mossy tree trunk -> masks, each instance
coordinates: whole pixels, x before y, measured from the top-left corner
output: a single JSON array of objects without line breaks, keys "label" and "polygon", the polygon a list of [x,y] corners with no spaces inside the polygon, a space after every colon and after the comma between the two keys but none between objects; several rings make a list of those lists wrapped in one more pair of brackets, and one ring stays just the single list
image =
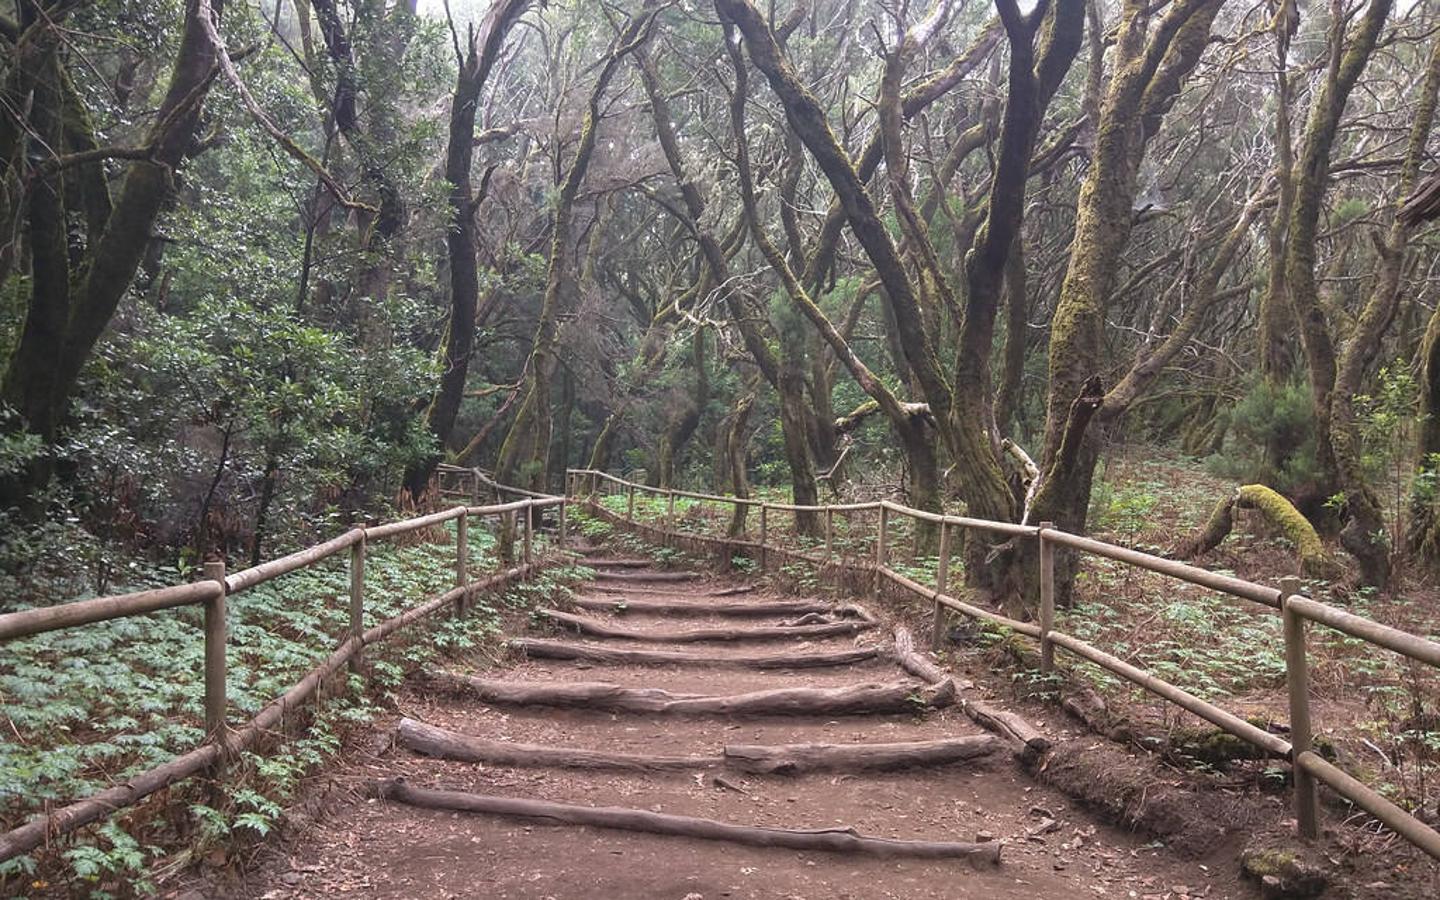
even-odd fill
[{"label": "mossy tree trunk", "polygon": [[[777,393],[785,458],[790,472],[794,504],[817,505],[818,493],[808,442],[808,409],[805,399],[803,344],[797,342],[794,332],[777,334],[768,316],[761,311],[753,298],[731,284],[727,256],[711,230],[702,224],[706,207],[700,192],[686,172],[673,117],[652,62],[642,54],[639,61],[657,133],[668,164],[680,188],[689,229],[697,238],[713,284],[724,287],[724,299],[746,348],[765,379]],[[796,531],[806,535],[819,534],[819,519],[813,512],[796,513]],[[731,105],[745,103],[739,90]]]},{"label": "mossy tree trunk", "polygon": [[[1382,587],[1390,575],[1389,554],[1379,502],[1367,482],[1351,397],[1358,391],[1367,362],[1392,319],[1407,231],[1399,222],[1381,248],[1381,263],[1372,291],[1347,345],[1338,351],[1320,299],[1316,274],[1318,222],[1329,181],[1330,159],[1348,99],[1377,46],[1394,0],[1370,0],[1362,15],[1347,29],[1347,17],[1331,22],[1328,69],[1315,94],[1294,175],[1294,206],[1289,224],[1285,276],[1295,317],[1299,321],[1315,411],[1318,461],[1326,495],[1337,488],[1345,499],[1342,544],[1359,561],[1362,580]],[[1419,137],[1420,148],[1424,146],[1433,113],[1433,85],[1428,85],[1430,111],[1422,111],[1423,129]],[[1415,153],[1413,132],[1410,153]]]},{"label": "mossy tree trunk", "polygon": [[[1013,521],[1015,506],[1000,469],[989,416],[957,416],[956,393],[939,360],[935,322],[937,303],[955,303],[923,221],[909,198],[902,129],[906,104],[900,88],[906,62],[944,20],[949,6],[941,3],[930,18],[905,31],[888,57],[881,89],[881,146],[902,229],[920,275],[911,279],[859,171],[829,128],[819,103],[794,73],[760,12],[747,0],[715,0],[721,19],[738,27],[751,60],[764,75],[783,106],[790,127],[807,148],[837,194],[840,209],[877,272],[894,325],[893,337],[959,474],[956,483],[972,515]],[[1005,182],[991,198],[997,205],[991,225],[994,246],[980,264],[987,278],[992,275],[994,288],[983,300],[991,306],[989,321],[977,320],[972,326],[974,340],[993,332],[993,319],[1006,256],[1019,226],[1025,178],[1046,90],[1052,93],[1079,46],[1083,4],[1063,2],[1024,18],[1012,2],[1004,7],[1013,49],[1019,47],[1024,82],[1013,99],[1009,141],[1002,140],[1002,165],[1006,166]],[[914,418],[912,411],[868,388],[897,429]],[[911,460],[917,486],[928,492],[930,465],[924,460]],[[800,296],[798,279],[781,274],[793,299]],[[816,322],[839,356],[847,356],[831,337],[838,333]],[[1043,33],[1038,69],[1032,42]],[[918,435],[902,433],[902,442],[911,447]],[[1068,25],[1070,12],[1077,12],[1073,28]],[[813,301],[801,304],[810,315]],[[984,567],[969,567],[972,577]],[[988,347],[981,366],[988,366]]]},{"label": "mossy tree trunk", "polygon": [[[1267,280],[1260,297],[1257,317],[1261,374],[1272,387],[1289,379],[1292,370],[1291,339],[1295,325],[1285,277],[1287,230],[1294,203],[1294,157],[1290,119],[1293,100],[1288,67],[1290,43],[1299,19],[1299,4],[1286,4],[1287,13],[1276,16],[1272,25],[1276,40],[1275,114],[1275,177],[1278,193],[1278,201],[1267,228]],[[1277,459],[1288,450],[1279,446],[1266,448],[1271,458]]]},{"label": "mossy tree trunk", "polygon": [[[1071,255],[1051,323],[1046,427],[1040,466],[1043,478],[1030,510],[1030,521],[1049,521],[1076,533],[1085,531],[1094,468],[1100,449],[1099,437],[1088,433],[1089,422],[1104,399],[1096,374],[1104,356],[1103,335],[1107,302],[1112,291],[1120,255],[1130,239],[1138,174],[1148,139],[1159,129],[1165,114],[1209,42],[1210,28],[1223,0],[1180,0],[1159,13],[1141,0],[1125,0],[1112,51],[1115,70],[1102,101],[1090,165],[1080,191]],[[1076,565],[1072,553],[1057,556],[1056,573],[1059,600],[1067,601]],[[1023,577],[1030,578],[1037,568],[1030,542],[1022,542],[1021,561]]]},{"label": "mossy tree trunk", "polygon": [[[16,48],[6,92],[27,91],[31,99],[11,109],[28,108],[27,120],[20,129],[10,122],[0,130],[0,177],[7,185],[24,143],[35,142],[37,161],[23,212],[30,229],[31,280],[24,321],[0,382],[0,399],[17,411],[20,420],[4,427],[25,429],[48,442],[55,440],[80,373],[134,278],[150,241],[153,226],[172,187],[175,171],[187,157],[216,65],[216,51],[199,19],[203,9],[221,16],[223,0],[186,2],[184,27],[168,86],[144,141],[149,153],[134,153],[115,196],[94,166],[61,166],[52,159],[57,152],[82,152],[97,145],[87,118],[65,114],[65,89],[70,82],[61,53],[61,33],[71,6],[46,8],[33,0],[21,0],[18,9]],[[52,475],[48,462],[0,482],[0,507],[21,503]],[[69,254],[64,216],[68,196],[83,198],[74,205],[85,210],[85,251],[73,260]]]},{"label": "mossy tree trunk", "polygon": [[696,431],[710,401],[711,394],[709,377],[706,328],[698,326],[691,338],[691,361],[694,379],[693,391],[681,410],[668,424],[660,444],[657,469],[657,484],[664,489],[676,487],[675,473],[676,457],[681,453]]},{"label": "mossy tree trunk", "polygon": [[575,205],[596,146],[601,102],[622,61],[648,38],[656,12],[651,8],[630,19],[607,55],[589,97],[574,158],[557,196],[545,290],[525,379],[525,395],[500,451],[496,471],[499,482],[518,486],[522,479],[531,490],[548,490],[548,460],[552,426],[550,391],[558,347],[561,294],[573,279],[570,271],[574,226]]},{"label": "mossy tree trunk", "polygon": [[[725,433],[724,446],[724,456],[728,466],[728,478],[732,494],[737,498],[748,499],[750,495],[747,460],[750,416],[755,400],[756,381],[752,380],[749,388],[738,401]],[[748,505],[738,504],[733,508],[732,517],[727,530],[730,537],[737,537],[743,533],[748,515]]]}]

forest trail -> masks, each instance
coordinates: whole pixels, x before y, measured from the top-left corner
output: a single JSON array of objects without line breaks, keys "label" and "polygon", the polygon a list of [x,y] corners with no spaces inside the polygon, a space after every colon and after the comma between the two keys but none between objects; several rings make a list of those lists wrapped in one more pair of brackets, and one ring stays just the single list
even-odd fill
[{"label": "forest trail", "polygon": [[[369,751],[349,753],[324,813],[252,872],[243,888],[218,895],[251,898],[373,897],[406,898],[791,898],[1161,898],[1254,896],[1224,861],[1183,860],[1142,838],[1108,827],[1024,773],[1008,746],[972,723],[945,692],[907,675],[889,656],[889,631],[862,608],[771,595],[743,581],[652,568],[645,560],[594,560],[599,574],[566,610],[532,615],[528,656],[484,673],[428,673],[402,690],[398,716],[379,723]],[[682,831],[741,825],[747,839],[777,840],[767,829],[847,829],[876,843],[834,851],[785,848],[556,822],[547,807],[536,818],[455,810],[508,800],[564,803],[560,816],[604,807],[629,809],[601,814],[650,824],[680,815]],[[715,705],[772,711],[736,715],[708,709]],[[813,833],[779,840],[833,840]]]}]

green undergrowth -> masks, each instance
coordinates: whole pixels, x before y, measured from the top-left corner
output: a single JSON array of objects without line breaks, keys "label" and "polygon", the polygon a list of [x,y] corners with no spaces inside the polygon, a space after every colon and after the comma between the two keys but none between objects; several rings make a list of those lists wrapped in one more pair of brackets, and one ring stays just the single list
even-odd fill
[{"label": "green undergrowth", "polygon": [[[201,609],[185,608],[45,634],[5,644],[0,659],[0,702],[5,718],[0,743],[0,827],[12,828],[40,810],[81,798],[193,749],[203,738],[203,646]],[[469,615],[461,619],[436,617],[417,624],[366,650],[366,674],[339,678],[310,709],[290,721],[310,721],[299,736],[242,755],[219,792],[193,781],[170,790],[170,813],[162,817],[125,812],[45,851],[0,865],[0,894],[17,895],[25,889],[98,897],[153,893],[157,877],[230,840],[259,838],[270,831],[301,778],[339,748],[346,729],[372,720],[410,671],[431,658],[474,650],[498,635],[505,612],[548,602],[589,571],[578,567],[554,568],[499,595],[477,597]],[[350,577],[344,553],[228,598],[228,721],[238,727],[337,648],[348,624]],[[417,605],[454,585],[456,558],[453,524],[443,538],[415,543],[375,542],[366,548],[365,625],[368,629]],[[468,530],[471,579],[499,569],[496,537],[485,527]],[[182,841],[190,848],[177,854],[166,849]]]}]

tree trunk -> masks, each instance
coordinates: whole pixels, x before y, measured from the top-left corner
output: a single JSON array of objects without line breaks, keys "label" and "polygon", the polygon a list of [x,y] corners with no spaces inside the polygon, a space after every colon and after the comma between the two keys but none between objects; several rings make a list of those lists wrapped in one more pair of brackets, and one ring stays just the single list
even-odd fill
[{"label": "tree trunk", "polygon": [[450,108],[449,131],[445,163],[445,178],[451,187],[449,195],[450,225],[446,235],[451,307],[446,335],[439,388],[426,412],[426,425],[437,443],[437,452],[406,474],[406,485],[412,497],[420,497],[449,442],[463,398],[474,340],[479,289],[478,250],[475,201],[471,177],[476,116],[483,87],[511,28],[529,5],[531,0],[505,0],[492,6],[477,32],[470,31],[468,51],[463,59],[457,59],[459,70]]},{"label": "tree trunk", "polygon": [[[1114,46],[1115,71],[1104,98],[1089,168],[1080,191],[1070,258],[1051,325],[1045,438],[1040,467],[1043,477],[1030,511],[1031,521],[1052,521],[1062,529],[1084,532],[1095,465],[1099,457],[1101,437],[1085,431],[1103,399],[1096,374],[1105,359],[1103,339],[1106,307],[1121,254],[1130,237],[1138,174],[1148,139],[1158,130],[1173,100],[1209,43],[1210,29],[1222,0],[1182,0],[1169,6],[1151,29],[1154,8],[1138,0],[1125,0]],[[1056,579],[1059,600],[1068,600],[1075,567],[1074,554],[1057,555]],[[1023,579],[1033,580],[1033,550],[1023,541],[1018,555]]]},{"label": "tree trunk", "polygon": [[589,96],[575,156],[557,197],[552,228],[552,244],[545,290],[525,380],[527,384],[525,395],[501,449],[495,472],[498,482],[519,486],[520,475],[531,490],[546,491],[549,485],[548,458],[552,431],[550,385],[556,363],[561,295],[572,277],[569,271],[572,252],[575,204],[596,147],[602,99],[622,60],[647,39],[656,10],[648,9],[630,20],[610,50]]},{"label": "tree trunk", "polygon": [[[224,0],[187,0],[184,30],[170,80],[145,143],[154,149],[150,159],[131,161],[101,231],[89,235],[83,264],[73,273],[66,258],[50,255],[52,203],[62,202],[68,170],[42,166],[42,177],[31,189],[31,239],[33,268],[25,320],[0,382],[0,398],[20,413],[18,426],[52,442],[65,413],[80,372],[131,284],[150,241],[153,225],[193,138],[216,63],[216,52],[199,17],[203,14],[221,15]],[[51,148],[64,145],[59,91],[64,80],[58,57],[57,29],[63,25],[66,10],[58,8],[40,17],[37,4],[21,3],[23,34],[17,44],[24,48],[11,72],[33,93],[30,117],[35,120],[21,129],[0,129],[0,159],[13,160],[13,146],[25,135],[49,135]],[[0,480],[0,507],[16,504],[50,478],[48,466]],[[86,166],[75,171],[83,179]]]},{"label": "tree trunk", "polygon": [[[1367,362],[1393,317],[1407,229],[1397,221],[1388,243],[1382,246],[1380,267],[1371,296],[1346,347],[1338,353],[1320,300],[1316,274],[1318,221],[1329,181],[1330,156],[1349,97],[1373,54],[1394,0],[1370,0],[1363,14],[1347,32],[1344,20],[1332,22],[1330,38],[1330,67],[1315,94],[1296,170],[1294,210],[1290,219],[1285,274],[1291,303],[1299,323],[1315,408],[1317,457],[1325,497],[1338,488],[1346,495],[1341,542],[1360,564],[1360,576],[1368,584],[1383,587],[1389,576],[1389,555],[1380,505],[1366,481],[1352,403]],[[1421,113],[1424,127],[1418,141],[1422,149],[1428,134],[1434,101],[1431,93],[1430,111]],[[1412,136],[1411,153],[1417,173],[1419,161]]]}]

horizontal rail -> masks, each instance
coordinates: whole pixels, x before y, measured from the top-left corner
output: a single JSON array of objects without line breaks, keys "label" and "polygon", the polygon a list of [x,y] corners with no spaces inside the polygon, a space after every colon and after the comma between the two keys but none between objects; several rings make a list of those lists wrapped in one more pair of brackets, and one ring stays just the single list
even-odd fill
[{"label": "horizontal rail", "polygon": [[1040,633],[1038,626],[1016,620],[970,604],[927,587],[887,567],[881,567],[880,572],[896,584],[920,595],[925,598],[971,617],[981,619],[1002,627],[1010,629],[1033,638],[1038,638]]},{"label": "horizontal rail", "polygon": [[[0,615],[0,642],[110,620],[210,602],[221,593],[218,582],[199,581],[169,587],[75,601]],[[540,494],[536,499],[525,499],[492,506],[456,507],[424,516],[367,528],[354,528],[336,537],[264,563],[229,574],[225,580],[226,593],[232,595],[321,561],[361,542],[383,539],[444,523],[462,515],[487,516],[530,508],[541,509],[565,505],[566,497]]]},{"label": "horizontal rail", "polygon": [[1053,644],[1119,675],[1206,720],[1229,733],[1282,758],[1289,758],[1292,749],[1290,743],[1224,710],[1070,635],[1052,630],[1047,637]]},{"label": "horizontal rail", "polygon": [[1285,599],[1286,606],[1303,617],[1355,637],[1394,651],[1412,659],[1440,668],[1440,643],[1405,632],[1344,611],[1306,597],[1295,595]]},{"label": "horizontal rail", "polygon": [[499,484],[484,474],[478,469],[459,469],[459,471],[471,473],[476,480],[497,491],[514,494],[534,499],[553,500],[555,496],[539,492],[531,491],[526,489]]},{"label": "horizontal rail", "polygon": [[234,594],[258,585],[273,578],[304,568],[350,547],[366,538],[366,529],[356,528],[328,541],[323,542],[282,557],[228,575],[225,579],[228,593]]},{"label": "horizontal rail", "polygon": [[1044,540],[1119,561],[1205,587],[1253,601],[1276,609],[1280,608],[1280,590],[1160,557],[1154,555],[1053,529],[1045,528],[1041,536]]},{"label": "horizontal rail", "polygon": [[937,524],[946,524],[971,529],[1018,536],[1032,536],[1038,534],[1041,529],[1037,526],[1031,526],[958,516],[945,515],[916,509],[890,501],[880,501],[880,506],[904,516]]},{"label": "horizontal rail", "polygon": [[141,615],[166,609],[209,602],[222,593],[217,581],[202,581],[159,589],[78,601],[46,607],[41,607],[0,615],[0,641],[24,637],[40,633],[130,616]]},{"label": "horizontal rail", "polygon": [[778,503],[760,500],[760,504],[769,509],[787,512],[852,512],[876,510],[880,508],[884,501],[863,502],[846,504],[820,505],[802,505]]},{"label": "horizontal rail", "polygon": [[1440,833],[1384,797],[1312,751],[1307,750],[1298,755],[1296,763],[1304,770],[1356,804],[1435,859],[1440,860]]},{"label": "horizontal rail", "polygon": [[365,529],[364,533],[367,541],[391,537],[442,524],[467,513],[467,507],[458,506],[450,509],[419,517]]},{"label": "horizontal rail", "polygon": [[565,504],[564,498],[554,498],[545,501],[525,499],[502,504],[486,506],[465,507],[467,514],[471,516],[490,516],[529,508],[541,509]]}]

